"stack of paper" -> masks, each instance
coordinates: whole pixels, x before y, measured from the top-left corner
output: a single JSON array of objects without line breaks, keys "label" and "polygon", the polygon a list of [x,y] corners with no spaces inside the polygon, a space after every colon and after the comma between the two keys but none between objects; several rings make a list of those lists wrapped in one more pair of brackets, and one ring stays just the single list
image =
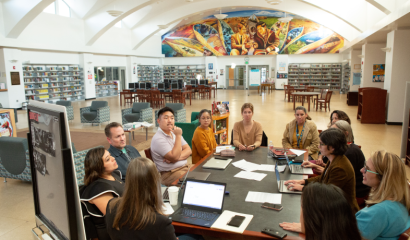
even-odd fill
[{"label": "stack of paper", "polygon": [[307,151],[304,150],[290,149],[292,152],[298,156],[299,156],[305,153]]},{"label": "stack of paper", "polygon": [[229,149],[235,150],[235,147],[230,145],[225,145],[227,146],[217,146],[216,148],[216,152],[214,153],[220,153],[222,150]]},{"label": "stack of paper", "polygon": [[150,127],[154,125],[146,122],[133,122],[133,128],[137,128],[142,126],[145,127]]},{"label": "stack of paper", "polygon": [[267,174],[259,173],[250,172],[246,171],[242,171],[240,172],[233,177],[248,179],[250,180],[254,180],[261,181],[265,176],[266,178]]},{"label": "stack of paper", "polygon": [[261,192],[257,192],[249,191],[247,196],[245,200],[247,202],[253,202],[264,203],[266,202],[274,204],[281,204],[281,202],[282,194],[265,193]]},{"label": "stack of paper", "polygon": [[260,165],[258,164],[252,163],[247,161],[243,159],[242,160],[232,163],[234,166],[239,168],[243,170],[251,172],[251,171],[260,170]]},{"label": "stack of paper", "polygon": [[163,207],[163,213],[166,215],[172,215],[170,214],[174,213],[174,211],[172,207],[169,202],[165,202],[167,203],[164,203],[165,207]]},{"label": "stack of paper", "polygon": [[[218,218],[211,227],[212,228],[217,229],[234,232],[242,234],[244,232],[246,228],[249,224],[253,217],[253,215],[238,213],[226,210],[224,210],[224,211]],[[238,227],[230,226],[226,224],[236,215],[243,216],[245,217],[245,218],[241,225]]]}]

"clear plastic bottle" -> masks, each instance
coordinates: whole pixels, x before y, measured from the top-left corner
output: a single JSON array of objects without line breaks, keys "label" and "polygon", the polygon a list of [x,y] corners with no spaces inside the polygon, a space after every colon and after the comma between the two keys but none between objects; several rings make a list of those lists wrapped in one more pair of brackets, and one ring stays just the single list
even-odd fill
[{"label": "clear plastic bottle", "polygon": [[268,150],[268,155],[267,156],[271,158],[273,158],[273,146],[274,148],[273,143],[272,141],[269,141]]}]

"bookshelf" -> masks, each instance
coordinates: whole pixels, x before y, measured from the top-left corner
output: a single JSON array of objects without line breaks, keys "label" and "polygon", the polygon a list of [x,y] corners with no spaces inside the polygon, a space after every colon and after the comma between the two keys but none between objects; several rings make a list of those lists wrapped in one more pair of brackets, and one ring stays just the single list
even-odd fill
[{"label": "bookshelf", "polygon": [[162,81],[163,77],[163,69],[161,66],[155,65],[139,65],[137,69],[138,73],[138,80],[139,82],[143,81],[147,81],[152,83],[152,87],[156,87],[156,85],[157,83]]},{"label": "bookshelf", "polygon": [[216,139],[217,144],[229,144],[229,135],[228,131],[229,127],[229,113],[225,113],[227,114],[219,115],[212,115],[213,125],[214,134]]},{"label": "bookshelf", "polygon": [[342,80],[341,91],[342,93],[346,93],[348,92],[350,88],[350,83],[349,85],[350,79],[350,77],[351,69],[348,63],[343,66],[342,76]]},{"label": "bookshelf", "polygon": [[[407,134],[408,132],[407,137],[407,142],[406,155],[406,159],[405,163],[408,165],[410,165],[410,123],[409,121],[409,126],[406,127],[408,127],[407,131],[408,129]],[[409,112],[409,120],[410,118],[410,110]]]},{"label": "bookshelf", "polygon": [[369,88],[359,88],[358,95],[358,107],[357,118],[361,121],[362,125],[364,123],[381,124],[385,124],[386,110],[386,104],[387,90],[379,88],[367,87]]},{"label": "bookshelf", "polygon": [[70,65],[62,64],[56,65],[34,64],[29,65],[23,65],[23,74],[25,93],[26,101],[33,100],[45,101],[51,103],[62,100],[73,101],[81,101],[85,99],[84,92],[84,82],[82,78],[82,69],[77,65]]},{"label": "bookshelf", "polygon": [[107,97],[114,96],[118,96],[118,83],[114,81],[112,81],[107,82],[100,82],[95,84],[96,88],[96,98]]},{"label": "bookshelf", "polygon": [[342,69],[342,63],[327,63],[323,64],[319,63],[303,63],[299,64],[291,63],[289,64],[288,81],[288,85],[297,87],[304,86],[312,86],[319,89],[324,88],[334,91],[340,91],[341,87]]},{"label": "bookshelf", "polygon": [[167,65],[165,66],[164,67],[164,80],[183,80],[184,82],[188,82],[191,80],[195,80],[197,75],[202,75],[201,79],[205,79],[205,65]]}]

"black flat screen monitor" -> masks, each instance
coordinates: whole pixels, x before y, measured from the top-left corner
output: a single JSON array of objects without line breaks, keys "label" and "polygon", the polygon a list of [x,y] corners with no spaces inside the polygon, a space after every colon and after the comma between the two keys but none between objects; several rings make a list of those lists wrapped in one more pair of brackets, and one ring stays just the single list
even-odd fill
[{"label": "black flat screen monitor", "polygon": [[133,89],[139,89],[139,83],[134,83],[135,88]]},{"label": "black flat screen monitor", "polygon": [[171,86],[172,91],[174,89],[178,89],[178,83],[172,83]]},{"label": "black flat screen monitor", "polygon": [[192,85],[196,85],[196,80],[190,80],[190,84]]},{"label": "black flat screen monitor", "polygon": [[140,84],[139,82],[139,89],[146,89],[146,83],[145,82],[141,82]]},{"label": "black flat screen monitor", "polygon": [[151,82],[146,82],[145,90],[146,89],[151,89],[151,84],[152,86]]},{"label": "black flat screen monitor", "polygon": [[198,84],[202,85],[206,85],[206,81],[204,80],[200,80],[200,83]]},{"label": "black flat screen monitor", "polygon": [[181,89],[183,88],[183,80],[178,80],[178,88]]},{"label": "black flat screen monitor", "polygon": [[129,89],[135,89],[135,83],[129,83]]},{"label": "black flat screen monitor", "polygon": [[158,83],[158,89],[162,89],[161,90],[165,89],[165,83]]}]

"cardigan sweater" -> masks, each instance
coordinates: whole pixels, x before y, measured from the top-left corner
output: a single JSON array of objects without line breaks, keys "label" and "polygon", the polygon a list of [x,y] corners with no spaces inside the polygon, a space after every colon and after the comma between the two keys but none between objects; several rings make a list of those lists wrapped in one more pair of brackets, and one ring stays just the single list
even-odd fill
[{"label": "cardigan sweater", "polygon": [[192,163],[194,164],[201,160],[204,157],[210,153],[216,148],[217,144],[212,129],[208,128],[209,129],[205,130],[199,126],[198,126],[195,131],[193,136],[192,143]]},{"label": "cardigan sweater", "polygon": [[253,145],[255,145],[255,149],[261,145],[263,132],[262,127],[262,126],[259,122],[253,121],[253,125],[249,133],[245,132],[244,126],[242,121],[241,121],[234,123],[233,134],[233,143],[235,147],[239,148],[240,144],[248,146]]},{"label": "cardigan sweater", "polygon": [[[320,143],[319,134],[316,125],[313,121],[306,120],[305,125],[305,127],[301,142],[302,142],[302,149],[307,149],[309,153],[309,157],[310,156],[314,159],[318,159],[319,143]],[[283,135],[282,144],[283,148],[287,148],[288,149],[292,148],[293,136],[296,126],[296,118],[286,125],[286,128]]]},{"label": "cardigan sweater", "polygon": [[356,200],[356,193],[355,184],[356,186],[355,177],[355,173],[352,165],[347,157],[343,155],[339,155],[334,158],[332,162],[329,160],[322,174],[313,178],[305,179],[305,185],[306,185],[312,182],[318,182],[328,184],[332,184],[342,189],[346,195],[346,198],[350,205],[354,214],[360,209]]}]

